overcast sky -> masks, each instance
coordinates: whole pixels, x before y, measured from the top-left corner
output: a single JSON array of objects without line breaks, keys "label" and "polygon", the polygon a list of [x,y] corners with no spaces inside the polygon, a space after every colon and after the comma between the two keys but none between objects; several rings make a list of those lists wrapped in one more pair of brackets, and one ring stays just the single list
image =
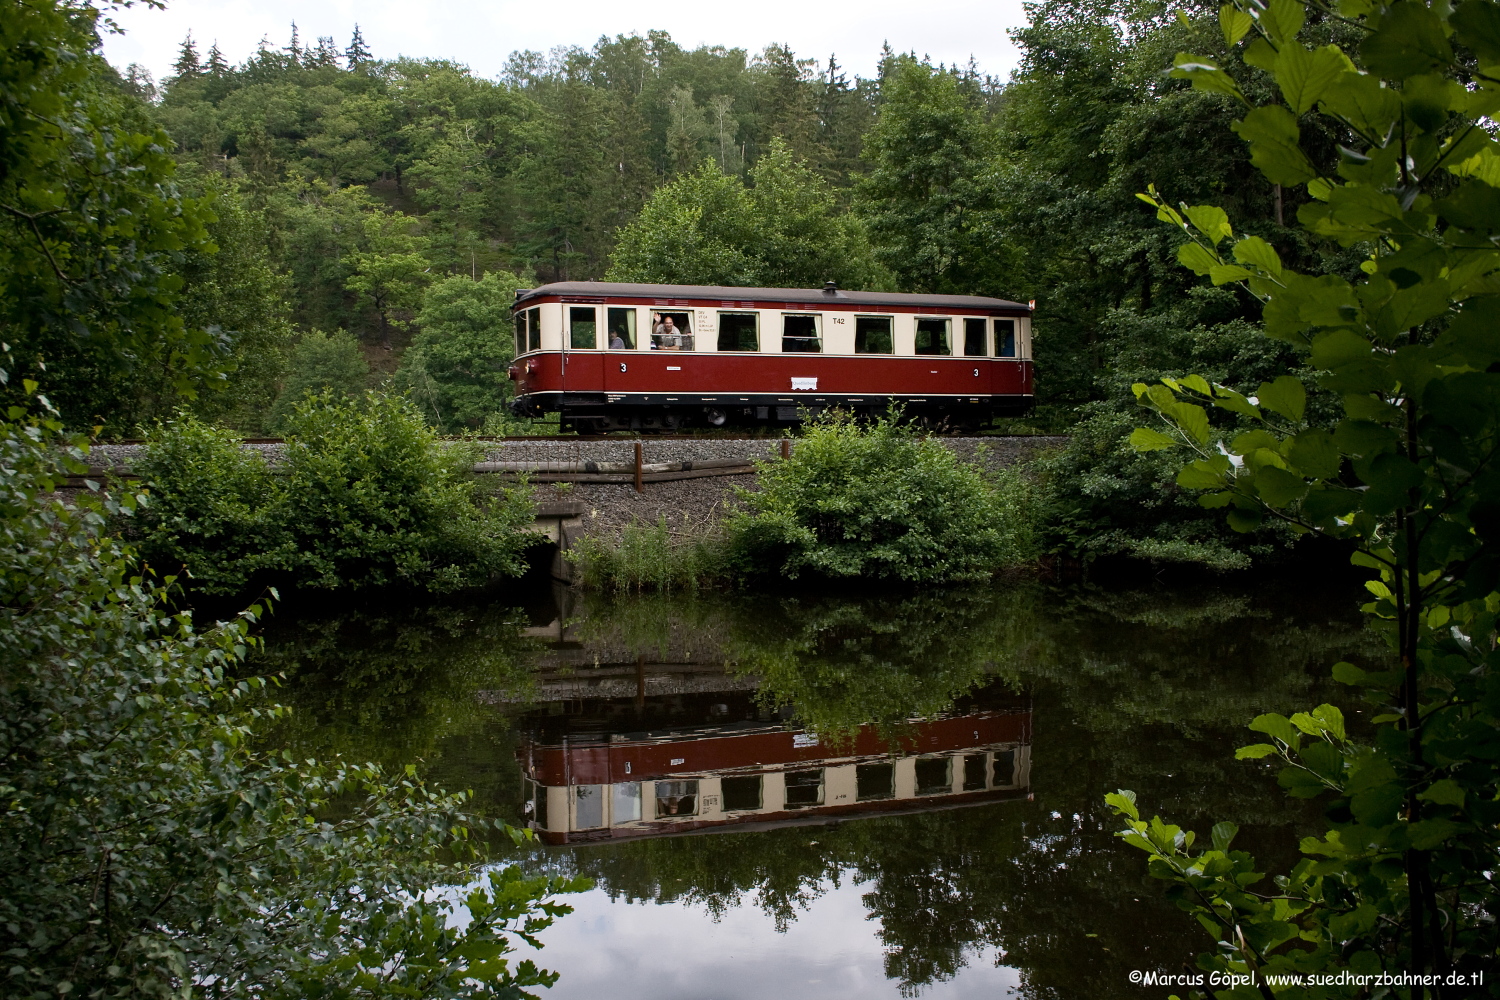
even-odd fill
[{"label": "overcast sky", "polygon": [[853,75],[873,76],[882,42],[889,40],[894,49],[930,56],[934,62],[966,63],[972,54],[982,71],[1006,77],[1017,59],[1006,31],[1025,22],[1020,0],[825,0],[816,3],[805,0],[649,0],[633,4],[610,0],[567,0],[560,2],[489,0],[169,0],[165,11],[138,6],[114,14],[125,34],[106,38],[105,54],[118,68],[141,62],[158,79],[169,74],[181,40],[191,31],[202,55],[215,40],[228,60],[238,63],[253,52],[264,35],[277,47],[285,45],[294,19],[305,43],[330,34],[343,50],[357,21],[376,58],[404,56],[446,58],[467,64],[479,77],[498,77],[510,52],[520,49],[547,51],[558,45],[590,46],[601,36],[664,29],[685,49],[712,43],[756,52],[772,41],[788,44],[800,56],[826,60],[831,51]]}]

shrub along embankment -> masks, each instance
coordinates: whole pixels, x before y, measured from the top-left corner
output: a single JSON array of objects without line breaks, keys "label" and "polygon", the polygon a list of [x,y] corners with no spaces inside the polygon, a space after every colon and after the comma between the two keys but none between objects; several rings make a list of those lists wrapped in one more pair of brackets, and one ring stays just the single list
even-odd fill
[{"label": "shrub along embankment", "polygon": [[584,538],[572,554],[584,587],[619,590],[688,588],[736,579],[817,577],[937,582],[978,580],[1035,559],[1031,486],[1018,472],[1006,469],[986,470],[962,459],[940,439],[926,437],[890,418],[862,426],[845,415],[832,413],[809,422],[788,459],[759,461],[756,487],[734,486],[734,500],[718,519],[675,537],[666,519],[628,525],[615,537],[603,532]]},{"label": "shrub along embankment", "polygon": [[144,558],[162,572],[185,570],[194,588],[212,594],[236,594],[263,583],[346,590],[397,585],[442,592],[483,584],[500,575],[518,575],[524,568],[523,551],[536,540],[529,532],[534,508],[524,488],[498,488],[485,492],[470,474],[479,447],[442,441],[406,400],[378,393],[350,399],[327,395],[308,398],[289,417],[289,435],[275,465],[242,446],[237,436],[185,416],[158,427],[133,467],[148,490],[150,502],[122,523]]}]

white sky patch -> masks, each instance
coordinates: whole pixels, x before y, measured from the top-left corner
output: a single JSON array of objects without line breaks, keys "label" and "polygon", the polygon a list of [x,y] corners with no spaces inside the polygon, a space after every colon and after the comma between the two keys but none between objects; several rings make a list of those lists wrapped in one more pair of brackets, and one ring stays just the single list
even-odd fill
[{"label": "white sky patch", "polygon": [[[775,931],[774,922],[749,900],[725,914],[716,924],[696,905],[611,902],[603,889],[561,898],[576,909],[539,935],[545,946],[538,954],[524,948],[516,957],[532,957],[540,966],[562,973],[558,984],[546,992],[546,1000],[764,1000],[769,997],[791,1000],[900,1000],[899,983],[885,978],[878,922],[870,920],[860,897],[873,886],[848,882],[836,889],[828,886],[782,935]],[[952,981],[931,985],[922,991],[923,1000],[1001,1000],[1018,994],[1021,979],[1015,969],[995,965],[993,948],[969,955],[967,965]]]},{"label": "white sky patch", "polygon": [[1006,78],[1019,58],[1007,32],[1026,23],[1021,0],[935,0],[916,5],[906,0],[835,0],[814,5],[801,0],[770,0],[733,4],[694,0],[661,0],[632,4],[594,0],[574,0],[563,8],[556,5],[490,0],[432,0],[420,5],[387,0],[170,0],[165,11],[137,6],[113,14],[125,34],[106,37],[104,54],[118,69],[139,62],[159,80],[169,74],[182,39],[191,31],[202,56],[216,40],[224,57],[236,65],[255,51],[263,35],[278,49],[288,43],[291,22],[296,21],[303,44],[315,44],[318,36],[331,35],[342,52],[357,21],[375,58],[405,56],[447,59],[468,65],[479,78],[498,78],[511,51],[529,49],[546,52],[559,45],[591,47],[598,37],[665,29],[685,49],[704,44],[746,48],[752,55],[771,42],[787,44],[801,57],[817,58],[822,66],[832,52],[851,75],[873,76],[885,40],[898,52],[913,51],[936,62],[966,64],[972,54],[982,72]]}]

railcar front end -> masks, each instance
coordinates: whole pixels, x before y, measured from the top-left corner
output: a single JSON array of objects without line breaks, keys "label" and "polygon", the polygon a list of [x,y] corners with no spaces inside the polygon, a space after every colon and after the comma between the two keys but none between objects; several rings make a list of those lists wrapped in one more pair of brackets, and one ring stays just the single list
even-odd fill
[{"label": "railcar front end", "polygon": [[830,285],[822,289],[782,289],[583,282],[563,282],[519,292],[514,308],[516,359],[509,372],[517,387],[512,409],[527,417],[559,412],[564,427],[589,432],[797,423],[804,414],[835,406],[870,415],[897,403],[910,415],[961,428],[975,428],[996,417],[1023,414],[1032,408],[1031,310],[1024,304],[977,296],[936,296],[842,291]]}]

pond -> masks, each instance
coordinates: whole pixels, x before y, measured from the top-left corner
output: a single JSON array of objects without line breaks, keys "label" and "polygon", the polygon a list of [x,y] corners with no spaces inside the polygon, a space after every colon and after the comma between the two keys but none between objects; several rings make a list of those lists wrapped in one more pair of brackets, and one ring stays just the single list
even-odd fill
[{"label": "pond", "polygon": [[1353,585],[1262,578],[1238,583],[1129,585],[1013,583],[897,594],[804,592],[586,599],[542,581],[468,602],[303,613],[272,625],[259,667],[289,674],[283,697],[298,709],[281,737],[301,750],[418,766],[445,786],[474,788],[476,809],[538,831],[525,865],[594,878],[594,890],[567,899],[577,910],[543,933],[539,963],[562,974],[548,996],[724,1000],[755,997],[1147,997],[1167,994],[1129,983],[1131,969],[1178,971],[1209,943],[1145,873],[1144,855],[1118,842],[1104,793],[1134,788],[1145,811],[1204,831],[1221,818],[1241,825],[1240,845],[1280,867],[1317,816],[1285,800],[1264,763],[1234,761],[1233,748],[1254,741],[1243,725],[1261,711],[1290,712],[1342,697],[1326,676],[1335,660],[1374,661],[1382,648],[1360,625]]}]

